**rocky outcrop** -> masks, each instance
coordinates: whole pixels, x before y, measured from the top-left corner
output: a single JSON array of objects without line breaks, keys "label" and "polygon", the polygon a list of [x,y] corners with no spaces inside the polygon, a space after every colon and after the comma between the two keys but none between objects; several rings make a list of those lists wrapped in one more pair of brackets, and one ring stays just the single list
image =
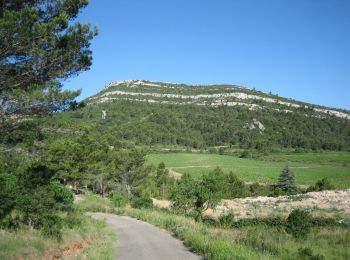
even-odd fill
[{"label": "rocky outcrop", "polygon": [[[298,102],[264,94],[259,95],[253,91],[242,87],[232,86],[211,87],[210,85],[204,87],[196,85],[187,86],[183,84],[179,84],[167,82],[160,82],[140,80],[127,80],[123,81],[114,81],[106,85],[104,92],[89,99],[88,104],[109,102],[120,99],[126,99],[131,101],[175,104],[179,105],[188,104],[214,106],[243,106],[247,107],[251,110],[264,109],[268,108],[277,111],[289,113],[299,109],[307,109],[314,112],[316,117],[329,116],[333,116],[350,120],[350,113],[346,113],[338,110],[323,108],[314,108],[310,105],[306,105]],[[195,93],[198,92],[198,94],[180,94],[183,90],[190,90]],[[220,93],[202,93],[207,90]],[[166,93],[166,89],[170,89],[172,93]],[[268,103],[277,105],[269,107]],[[264,131],[260,124],[259,129]]]}]

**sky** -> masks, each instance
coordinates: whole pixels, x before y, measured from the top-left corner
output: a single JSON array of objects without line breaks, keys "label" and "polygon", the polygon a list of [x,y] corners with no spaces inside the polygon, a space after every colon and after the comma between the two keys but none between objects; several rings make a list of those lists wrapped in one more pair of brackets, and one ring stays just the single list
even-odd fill
[{"label": "sky", "polygon": [[80,100],[97,93],[108,83],[115,80],[139,79],[192,84],[230,84],[243,86],[311,103],[350,110],[350,0],[165,0],[90,0],[90,4],[82,11],[77,20],[84,23],[88,22],[98,27],[99,35],[92,41],[93,61],[91,69],[65,81],[64,86],[68,89],[82,89]]}]

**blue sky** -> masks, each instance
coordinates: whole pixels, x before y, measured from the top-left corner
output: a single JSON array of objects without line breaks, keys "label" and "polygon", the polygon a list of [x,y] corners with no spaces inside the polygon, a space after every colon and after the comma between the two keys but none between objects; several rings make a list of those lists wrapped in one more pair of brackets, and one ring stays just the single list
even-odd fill
[{"label": "blue sky", "polygon": [[90,70],[66,81],[64,86],[69,89],[83,89],[80,100],[98,92],[109,82],[114,80],[139,79],[201,84],[223,83],[240,85],[312,103],[341,108],[350,109],[350,0],[344,0],[161,0],[90,0],[90,4],[78,17],[78,21],[89,22],[99,28],[99,35],[92,41],[93,64]]}]

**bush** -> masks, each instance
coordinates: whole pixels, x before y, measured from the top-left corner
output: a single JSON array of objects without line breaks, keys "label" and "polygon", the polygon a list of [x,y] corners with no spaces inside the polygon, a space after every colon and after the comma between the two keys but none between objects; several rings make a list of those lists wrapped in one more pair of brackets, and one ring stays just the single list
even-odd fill
[{"label": "bush", "polygon": [[227,190],[226,193],[227,198],[233,199],[234,198],[241,198],[246,197],[249,195],[249,191],[247,187],[244,182],[231,172],[226,176],[226,178],[225,185]]},{"label": "bush", "polygon": [[310,260],[323,260],[326,258],[322,255],[316,254],[313,253],[312,249],[308,248],[299,248],[298,250],[298,254],[301,259]]},{"label": "bush", "polygon": [[334,186],[331,181],[327,178],[323,178],[323,179],[317,181],[314,186],[312,186],[307,189],[308,193],[310,191],[316,191],[333,190],[334,188]]},{"label": "bush", "polygon": [[280,187],[276,186],[277,187],[273,187],[273,196],[276,197],[284,195],[284,193]]},{"label": "bush", "polygon": [[131,201],[131,206],[134,208],[151,208],[153,207],[153,203],[151,198],[147,197],[134,197]]},{"label": "bush", "polygon": [[309,232],[312,225],[312,221],[310,213],[306,211],[299,209],[294,209],[289,215],[287,220],[286,231],[291,234],[296,238],[306,238]]},{"label": "bush", "polygon": [[76,209],[72,210],[74,211],[69,212],[64,220],[64,224],[69,228],[71,229],[75,228],[79,228],[82,227],[83,219],[83,212],[79,211]]},{"label": "bush", "polygon": [[109,193],[109,197],[111,201],[115,207],[124,207],[128,202],[128,201],[127,197],[123,194],[119,192],[114,192],[110,194]]},{"label": "bush", "polygon": [[250,152],[246,150],[242,152],[239,157],[242,158],[252,158],[252,156]]},{"label": "bush", "polygon": [[286,225],[286,221],[284,218],[280,217],[269,217],[265,218],[251,218],[241,219],[234,223],[233,227],[238,228],[246,227],[251,226],[258,226],[262,225],[264,226],[275,227],[279,229],[284,228]]},{"label": "bush", "polygon": [[73,205],[74,197],[73,192],[69,189],[67,188],[59,182],[57,181],[53,181],[55,182],[51,182],[48,186],[48,191],[52,193],[54,199],[57,203],[57,207],[60,209],[64,210],[68,209]]},{"label": "bush", "polygon": [[0,176],[0,220],[9,214],[15,206],[15,202],[17,194],[17,177],[11,174],[1,173]]},{"label": "bush", "polygon": [[43,235],[53,239],[55,239],[59,241],[62,239],[62,220],[59,216],[55,215],[47,215],[43,217],[43,224],[42,231]]},{"label": "bush", "polygon": [[231,211],[230,213],[223,215],[222,214],[219,218],[219,223],[221,227],[226,228],[230,228],[234,227],[236,223],[234,214]]}]

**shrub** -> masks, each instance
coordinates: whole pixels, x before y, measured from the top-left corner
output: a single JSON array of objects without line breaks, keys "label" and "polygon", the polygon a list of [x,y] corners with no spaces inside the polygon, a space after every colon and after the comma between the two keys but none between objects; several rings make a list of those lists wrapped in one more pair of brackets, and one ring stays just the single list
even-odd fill
[{"label": "shrub", "polygon": [[79,211],[76,209],[72,210],[74,211],[69,212],[64,220],[64,224],[70,229],[77,228],[81,227],[83,222],[83,213]]},{"label": "shrub", "polygon": [[204,223],[210,226],[214,226],[215,227],[219,225],[218,219],[215,218],[215,217],[208,215],[204,215],[202,219],[203,223]]},{"label": "shrub", "polygon": [[314,186],[309,187],[307,191],[319,191],[330,190],[334,189],[334,186],[331,181],[327,178],[323,178],[323,179],[317,181]]},{"label": "shrub", "polygon": [[275,196],[275,197],[284,195],[284,193],[280,187],[276,186],[277,187],[273,187],[273,196]]},{"label": "shrub", "polygon": [[109,197],[114,206],[119,207],[124,207],[128,202],[128,201],[127,197],[123,194],[119,192],[114,192],[110,194]]},{"label": "shrub", "polygon": [[207,151],[211,154],[215,154],[218,153],[217,149],[215,148],[211,148]]},{"label": "shrub", "polygon": [[301,259],[312,260],[323,260],[326,258],[322,255],[316,254],[313,253],[312,249],[308,248],[299,248],[298,251],[298,255]]},{"label": "shrub", "polygon": [[221,227],[228,228],[234,227],[236,223],[235,221],[235,217],[233,213],[234,212],[230,212],[230,213],[223,215],[222,214],[219,218],[219,223]]},{"label": "shrub", "polygon": [[252,156],[250,152],[246,150],[242,152],[239,157],[242,158],[251,158]]},{"label": "shrub", "polygon": [[47,215],[43,217],[43,221],[42,232],[44,236],[55,239],[59,241],[62,239],[62,220],[59,216],[55,215]]},{"label": "shrub", "polygon": [[296,186],[295,176],[293,172],[288,168],[290,167],[286,167],[285,170],[284,168],[278,179],[278,186],[282,191],[290,193],[294,193],[295,192],[297,187]]},{"label": "shrub", "polygon": [[294,209],[289,215],[287,220],[286,231],[291,234],[296,238],[303,238],[307,237],[308,234],[312,225],[312,220],[309,212],[299,209]]},{"label": "shrub", "polygon": [[241,198],[246,197],[249,195],[249,191],[247,187],[243,181],[239,179],[236,175],[231,172],[226,176],[226,178],[225,185],[227,190],[226,192],[227,194],[225,195],[229,198]]},{"label": "shrub", "polygon": [[134,197],[131,201],[131,206],[135,208],[151,208],[153,207],[153,203],[151,198],[147,197]]},{"label": "shrub", "polygon": [[268,217],[266,218],[251,218],[241,219],[234,223],[233,227],[240,228],[250,226],[257,226],[261,225],[279,228],[284,228],[286,225],[286,221],[284,218],[280,217]]},{"label": "shrub", "polygon": [[48,186],[48,191],[52,193],[54,199],[57,203],[57,207],[63,210],[67,209],[71,206],[73,205],[74,197],[73,192],[57,181],[53,181],[55,182],[51,182]]},{"label": "shrub", "polygon": [[0,219],[4,218],[6,215],[10,213],[15,206],[15,202],[17,194],[16,190],[17,190],[17,177],[11,174],[1,173],[0,176]]}]

